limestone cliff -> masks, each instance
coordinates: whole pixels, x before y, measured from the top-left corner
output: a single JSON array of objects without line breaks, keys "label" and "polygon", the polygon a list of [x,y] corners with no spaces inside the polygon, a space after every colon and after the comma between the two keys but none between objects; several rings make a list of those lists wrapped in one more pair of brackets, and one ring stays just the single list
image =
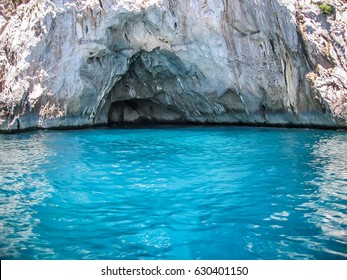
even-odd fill
[{"label": "limestone cliff", "polygon": [[342,0],[328,1],[333,7],[331,14],[323,14],[316,1],[261,0],[179,0],[33,0],[17,8],[17,14],[7,21],[0,36],[0,131],[34,128],[64,127],[101,124],[117,122],[173,122],[232,123],[318,126],[347,127],[347,73],[346,36],[347,2]]}]

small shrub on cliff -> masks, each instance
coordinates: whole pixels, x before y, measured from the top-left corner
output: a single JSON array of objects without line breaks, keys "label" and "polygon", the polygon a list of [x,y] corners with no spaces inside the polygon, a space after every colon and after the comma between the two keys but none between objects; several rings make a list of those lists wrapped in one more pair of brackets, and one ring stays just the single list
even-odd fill
[{"label": "small shrub on cliff", "polygon": [[324,15],[329,15],[333,13],[333,6],[325,3],[323,3],[319,5],[319,7]]}]

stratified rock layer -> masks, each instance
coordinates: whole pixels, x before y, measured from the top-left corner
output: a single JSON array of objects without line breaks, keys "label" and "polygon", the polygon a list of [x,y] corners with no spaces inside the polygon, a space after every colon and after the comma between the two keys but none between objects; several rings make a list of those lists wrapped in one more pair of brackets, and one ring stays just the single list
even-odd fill
[{"label": "stratified rock layer", "polygon": [[323,15],[315,1],[259,0],[244,1],[210,0],[183,1],[165,0],[90,0],[82,1],[54,0],[40,0],[19,6],[16,16],[6,23],[0,36],[0,130],[12,130],[34,128],[65,127],[128,122],[168,122],[231,123],[347,127],[347,80],[346,33],[347,4],[342,1],[329,1],[334,7],[332,15]]}]

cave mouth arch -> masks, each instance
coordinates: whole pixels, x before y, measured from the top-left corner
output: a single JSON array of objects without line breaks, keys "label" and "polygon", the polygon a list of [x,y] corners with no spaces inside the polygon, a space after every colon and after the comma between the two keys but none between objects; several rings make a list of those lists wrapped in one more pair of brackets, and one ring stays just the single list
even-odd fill
[{"label": "cave mouth arch", "polygon": [[181,112],[172,106],[163,104],[157,103],[148,99],[143,99],[133,98],[133,99],[117,101],[113,102],[110,107],[108,114],[108,125],[136,124],[177,124],[186,123]]},{"label": "cave mouth arch", "polygon": [[98,122],[111,125],[116,124],[172,124],[205,123],[213,120],[213,116],[214,110],[210,100],[205,95],[201,85],[205,85],[205,78],[196,66],[191,64],[185,65],[181,59],[174,53],[157,48],[149,52],[145,51],[141,51],[134,55],[129,61],[129,65],[126,72],[120,76],[110,90],[105,95],[104,99],[100,104],[96,118]]},{"label": "cave mouth arch", "polygon": [[128,69],[116,83],[108,93],[98,115],[99,120],[106,122],[110,125],[119,124],[182,124],[190,122],[192,115],[196,113],[195,103],[199,98],[196,77],[197,73],[194,67],[187,68],[178,56],[173,53],[158,48],[149,52],[141,51],[131,58]]}]

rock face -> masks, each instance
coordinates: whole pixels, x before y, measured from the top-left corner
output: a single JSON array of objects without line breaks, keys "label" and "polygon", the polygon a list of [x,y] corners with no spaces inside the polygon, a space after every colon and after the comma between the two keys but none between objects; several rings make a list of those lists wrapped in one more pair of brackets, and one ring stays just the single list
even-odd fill
[{"label": "rock face", "polygon": [[184,0],[180,1],[170,0],[35,0],[19,7],[15,16],[5,23],[0,38],[0,131],[34,128],[67,127],[128,122],[168,122],[231,123],[347,127],[347,63],[346,46],[347,6],[346,1],[327,1],[334,6],[332,15],[323,15],[315,1],[260,0]]}]

